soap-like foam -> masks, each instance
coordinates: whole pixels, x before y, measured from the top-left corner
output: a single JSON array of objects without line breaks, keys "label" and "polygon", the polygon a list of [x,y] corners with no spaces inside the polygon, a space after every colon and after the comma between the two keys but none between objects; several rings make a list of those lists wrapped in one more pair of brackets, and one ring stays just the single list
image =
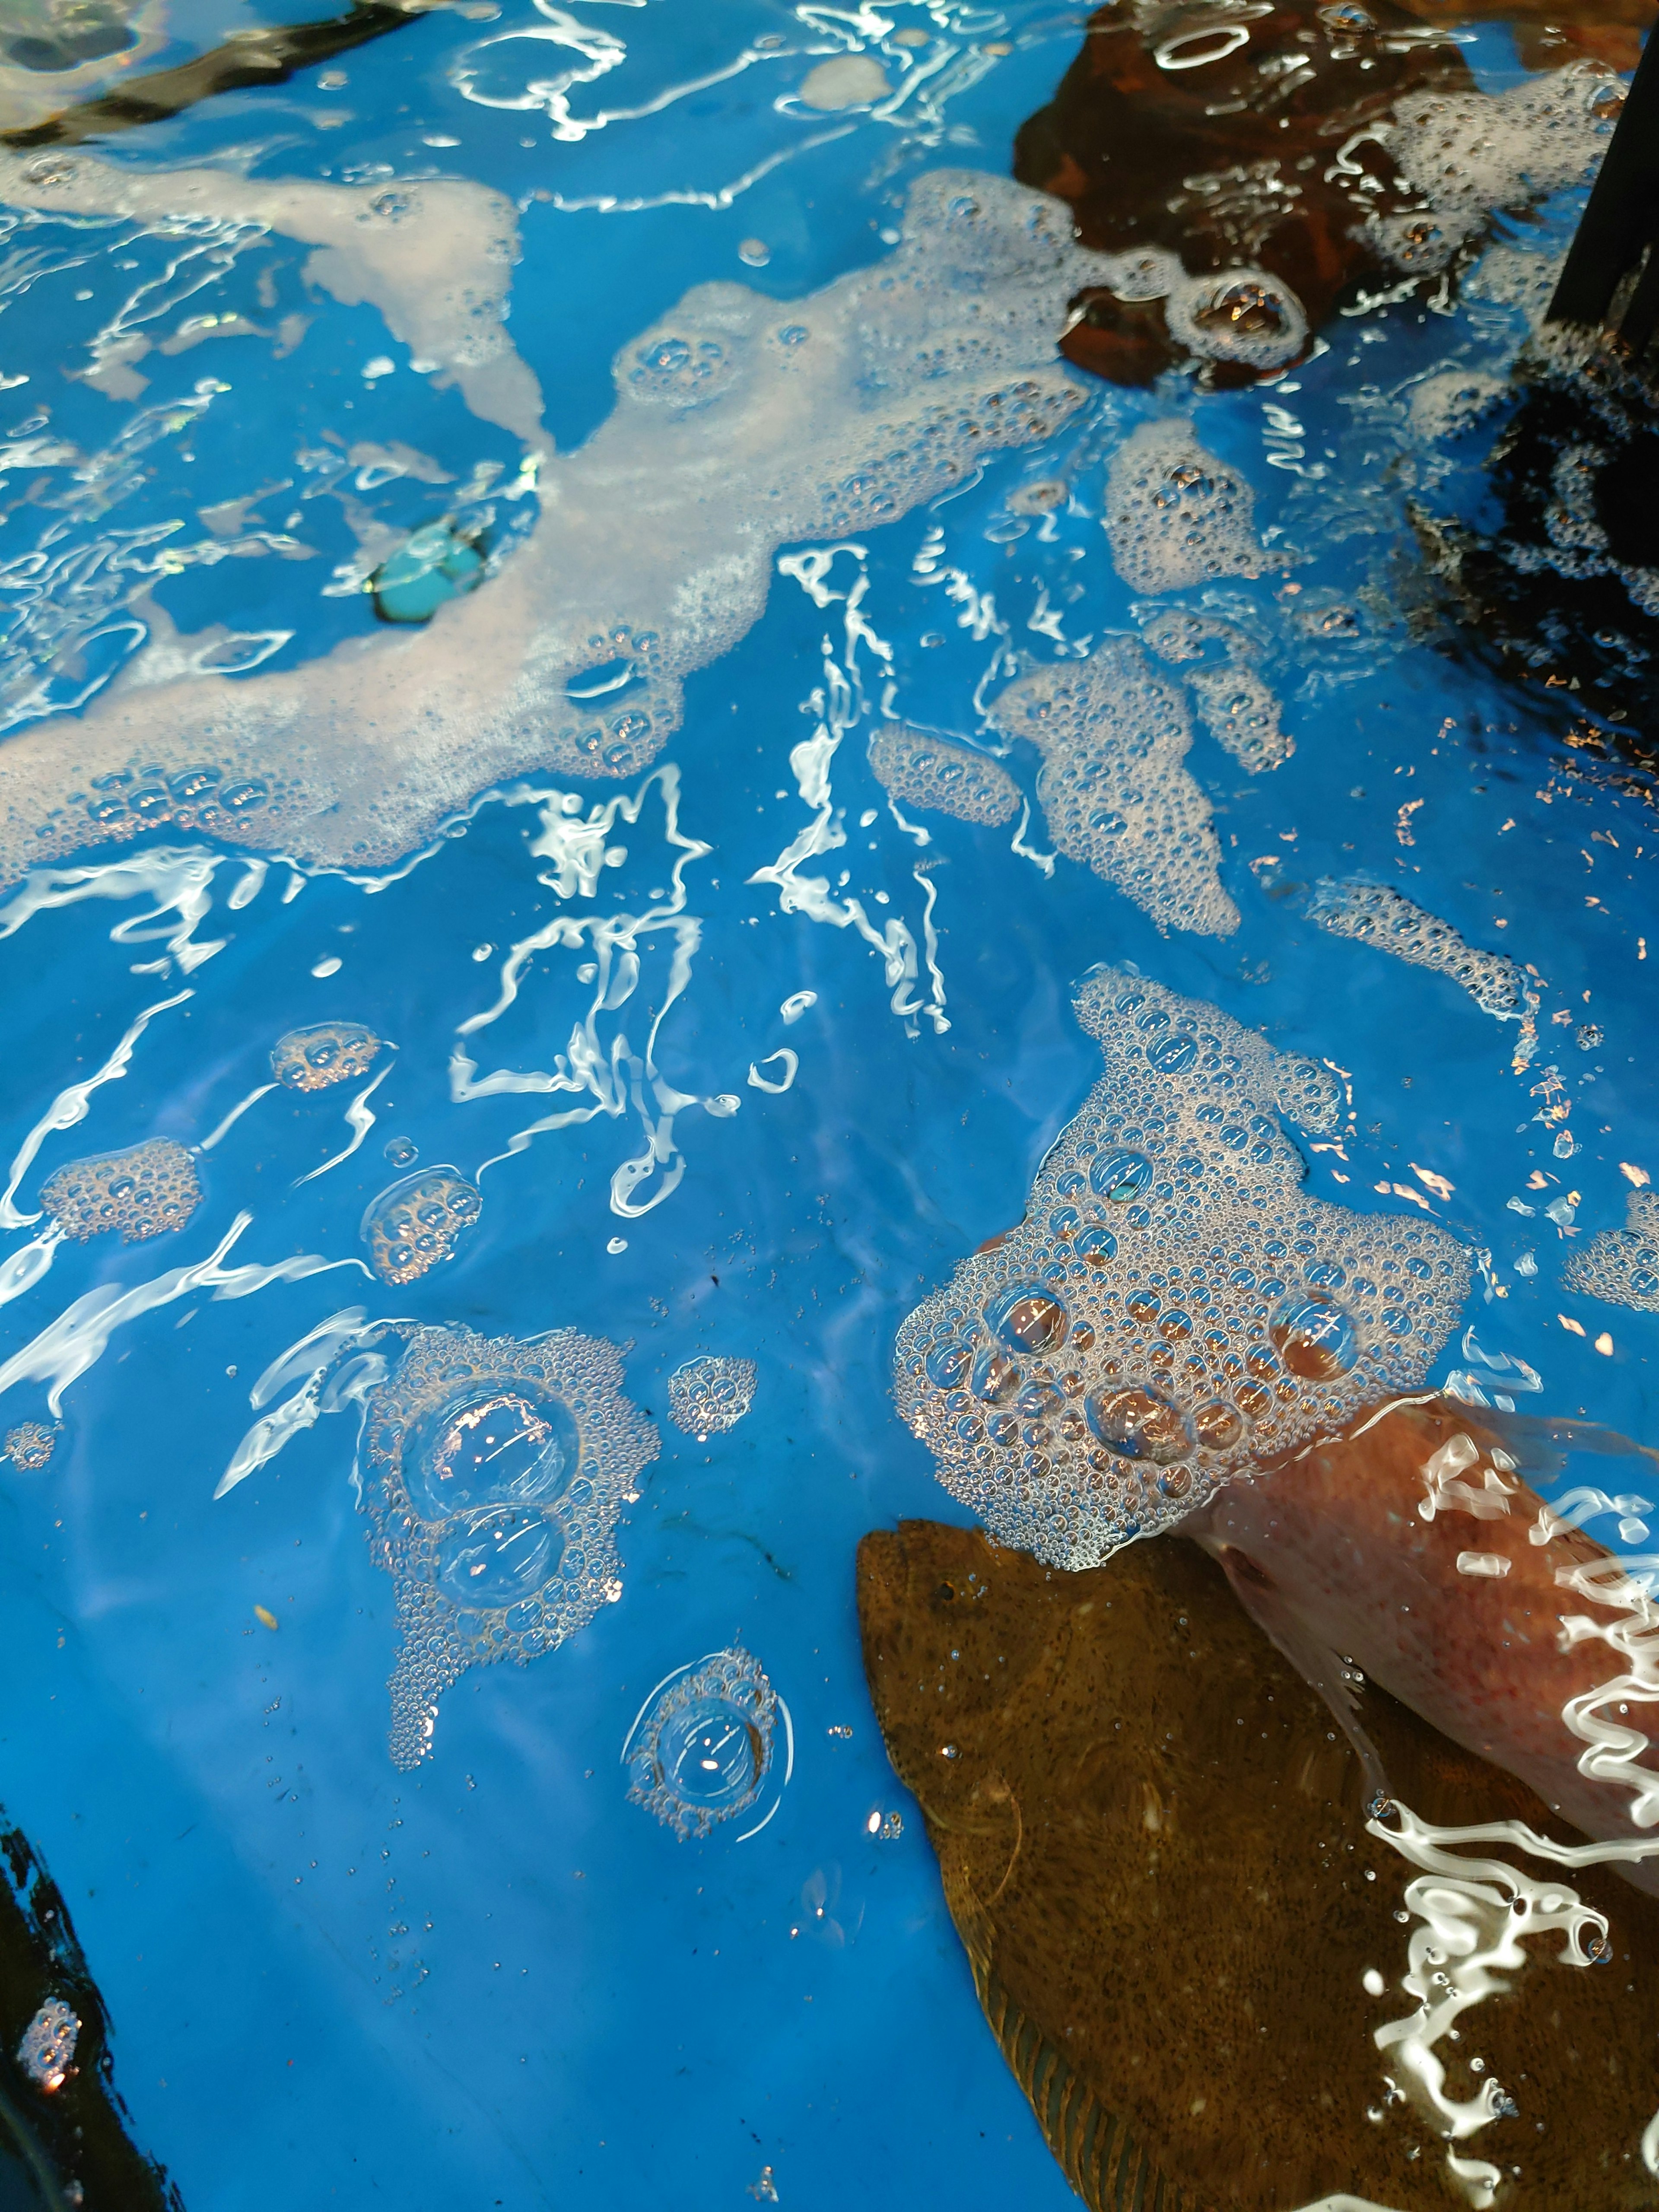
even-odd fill
[{"label": "soap-like foam", "polygon": [[21,1472],[38,1473],[48,1467],[55,1451],[58,1433],[58,1426],[27,1419],[9,1429],[0,1439],[0,1456],[9,1460],[14,1468]]},{"label": "soap-like foam", "polygon": [[1431,1222],[1352,1212],[1306,1194],[1304,1164],[1280,1119],[1319,1135],[1340,1126],[1341,1092],[1328,1069],[1279,1051],[1228,1016],[1143,979],[1102,969],[1077,997],[1079,1018],[1102,1043],[1107,1071],[1041,1164],[1021,1224],[972,1255],[901,1325],[894,1357],[900,1414],[933,1454],[941,1481],[1001,1540],[1067,1570],[1097,1565],[1124,1543],[1174,1524],[1218,1488],[1320,1433],[1340,1432],[1368,1403],[1421,1384],[1467,1297],[1470,1266],[1462,1246]]},{"label": "soap-like foam", "polygon": [[965,745],[956,744],[900,721],[885,720],[877,725],[869,740],[868,755],[872,773],[896,799],[921,809],[943,811],[963,820],[997,827],[1012,820],[1020,807],[1020,788],[998,762]]},{"label": "soap-like foam", "polygon": [[365,1074],[382,1048],[382,1041],[363,1024],[343,1022],[325,1022],[297,1029],[284,1035],[272,1049],[270,1059],[273,1074],[284,1086],[305,1091],[315,1091]]},{"label": "soap-like foam", "polygon": [[383,1282],[399,1286],[416,1280],[453,1257],[462,1237],[477,1224],[483,1200],[477,1186],[449,1164],[417,1171],[401,1179],[375,1197],[364,1213],[361,1232],[374,1273]]},{"label": "soap-like foam", "polygon": [[1187,419],[1174,417],[1141,425],[1114,453],[1107,474],[1104,524],[1117,570],[1133,592],[1146,594],[1182,589],[1224,576],[1257,577],[1285,566],[1286,556],[1263,548],[1254,528],[1254,493],[1241,475],[1202,446]]},{"label": "soap-like foam", "polygon": [[1568,1289],[1644,1312],[1659,1312],[1659,1193],[1650,1189],[1632,1191],[1627,1200],[1626,1229],[1597,1232],[1588,1245],[1571,1254],[1562,1278]]},{"label": "soap-like foam", "polygon": [[1397,103],[1392,120],[1364,132],[1386,143],[1407,185],[1421,191],[1433,215],[1407,213],[1375,218],[1370,228],[1382,252],[1403,270],[1429,273],[1447,265],[1499,209],[1523,207],[1534,198],[1589,181],[1615,128],[1625,95],[1620,78],[1607,64],[1585,59],[1522,82],[1495,96],[1476,91],[1413,94]]},{"label": "soap-like foam", "polygon": [[726,1356],[702,1356],[684,1363],[668,1378],[670,1416],[678,1427],[705,1442],[709,1435],[728,1431],[747,1414],[752,1404],[758,1374],[753,1359]]},{"label": "soap-like foam", "polygon": [[1236,623],[1183,607],[1154,609],[1142,623],[1142,634],[1147,644],[1166,661],[1177,665],[1200,660],[1212,645],[1222,649],[1218,660],[1192,670],[1187,679],[1199,716],[1212,736],[1251,775],[1275,769],[1295,751],[1293,738],[1281,727],[1281,702],[1253,665],[1253,641]]},{"label": "soap-like foam", "polygon": [[100,1234],[115,1231],[129,1244],[184,1228],[198,1208],[202,1194],[190,1152],[171,1139],[154,1139],[132,1147],[76,1160],[58,1168],[41,1188],[40,1203],[66,1237],[83,1243]]},{"label": "soap-like foam", "polygon": [[1538,1004],[1538,994],[1524,969],[1510,957],[1471,947],[1452,927],[1392,889],[1358,879],[1321,878],[1306,908],[1309,918],[1331,934],[1357,939],[1408,963],[1443,974],[1460,985],[1485,1012],[1500,1019],[1524,1020]]},{"label": "soap-like foam", "polygon": [[1222,935],[1237,927],[1237,911],[1219,881],[1220,853],[1207,800],[1183,765],[1193,732],[1180,682],[1159,673],[1137,641],[1105,641],[1085,662],[1060,661],[1020,678],[994,702],[988,719],[1005,736],[1031,740],[1043,757],[1036,789],[1049,835],[1058,850],[1089,866],[1143,908],[1164,928]]},{"label": "soap-like foam", "polygon": [[394,1578],[400,1646],[392,1678],[390,1748],[394,1765],[411,1769],[429,1753],[439,1698],[469,1666],[512,1658],[521,1663],[561,1644],[622,1591],[614,1537],[617,1516],[658,1448],[657,1432],[623,1394],[621,1357],[610,1343],[559,1329],[530,1345],[453,1328],[410,1328],[401,1361],[367,1401],[361,1504],[370,1521],[372,1556]]},{"label": "soap-like foam", "polygon": [[628,1802],[641,1806],[682,1839],[707,1838],[717,1826],[756,1810],[775,1759],[783,1707],[759,1662],[740,1647],[710,1654],[671,1677],[637,1718],[623,1747],[623,1760],[629,1775]]},{"label": "soap-like foam", "polygon": [[[542,465],[543,524],[481,589],[441,608],[426,626],[355,640],[295,670],[147,682],[143,659],[80,719],[32,725],[7,744],[0,880],[100,838],[136,836],[143,824],[119,805],[124,790],[191,775],[258,790],[258,804],[200,817],[213,834],[328,866],[383,866],[407,854],[480,789],[536,767],[588,777],[636,775],[678,726],[682,681],[743,637],[763,610],[777,548],[875,526],[970,478],[989,453],[1043,441],[1075,416],[1088,394],[1054,352],[1070,299],[1097,277],[1100,258],[1076,246],[1064,205],[992,176],[946,169],[917,180],[892,254],[805,299],[783,304],[730,283],[701,285],[617,356],[616,411],[578,453]],[[283,220],[351,237],[366,202],[343,188],[251,185],[221,173],[137,175],[76,155],[54,185],[9,164],[0,190],[96,212],[142,186],[145,206],[260,219],[261,193],[323,194]],[[400,254],[395,291],[376,276],[387,313],[417,313],[428,248],[446,270],[460,249],[435,187],[422,185],[416,212],[364,226]],[[95,789],[115,802],[95,823],[79,795]],[[476,319],[499,332],[499,283]],[[602,669],[624,679],[597,694],[581,680]],[[349,275],[328,263],[341,297]]]}]

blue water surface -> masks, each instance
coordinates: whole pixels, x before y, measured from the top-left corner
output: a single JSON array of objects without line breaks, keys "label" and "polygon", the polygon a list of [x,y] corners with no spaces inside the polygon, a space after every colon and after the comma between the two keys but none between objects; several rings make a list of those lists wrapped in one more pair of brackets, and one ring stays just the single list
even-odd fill
[{"label": "blue water surface", "polygon": [[[1520,335],[1504,309],[1406,301],[1348,319],[1282,386],[1200,398],[1196,425],[1256,487],[1257,524],[1306,557],[1282,574],[1173,596],[1252,627],[1295,757],[1247,779],[1206,737],[1188,764],[1209,795],[1241,921],[1229,939],[1166,938],[1108,884],[1006,831],[927,817],[925,848],[889,811],[859,741],[843,744],[833,782],[848,836],[822,865],[878,927],[937,931],[937,990],[924,969],[907,1017],[876,952],[755,881],[809,820],[788,755],[827,658],[847,667],[844,602],[818,606],[786,573],[760,624],[689,684],[682,727],[593,899],[561,902],[528,848],[536,807],[490,799],[405,871],[357,881],[276,859],[258,895],[228,903],[246,860],[227,851],[198,939],[223,948],[188,974],[134,971],[166,957],[154,941],[114,940],[147,905],[98,897],[38,913],[0,945],[9,1048],[0,1063],[0,1129],[18,1141],[146,1007],[187,987],[84,1121],[46,1142],[21,1200],[65,1157],[171,1135],[195,1145],[268,1073],[284,1031],[328,1018],[364,1022],[397,1048],[361,1147],[315,1181],[295,1183],[348,1141],[344,1086],[252,1106],[201,1164],[204,1200],[184,1236],[63,1248],[50,1273],[4,1311],[0,1351],[27,1343],[77,1296],[202,1258],[245,1208],[234,1259],[349,1259],[398,1135],[470,1175],[550,1106],[510,1091],[456,1104],[449,1077],[458,1026],[493,1003],[507,950],[561,911],[638,914],[664,902],[682,859],[685,912],[701,920],[688,983],[657,1042],[662,1079],[727,1115],[687,1109],[678,1186],[637,1216],[612,1207],[612,1176],[647,1140],[626,1084],[619,1112],[541,1135],[483,1173],[483,1214],[456,1259],[393,1291],[350,1268],[216,1301],[204,1291],[137,1320],[70,1386],[46,1474],[0,1480],[0,1794],[62,1884],[114,2021],[117,2079],[191,2212],[295,2205],[713,2207],[754,2202],[767,2167],[796,2212],[854,2205],[1062,2207],[1073,2200],[980,2014],[919,1817],[887,1766],[863,1684],[853,1595],[859,1538],[902,1516],[963,1517],[893,1415],[887,1370],[899,1320],[968,1250],[1015,1220],[1043,1152],[1098,1073],[1069,988],[1096,962],[1131,963],[1329,1063],[1358,1120],[1344,1153],[1310,1154],[1310,1188],[1349,1207],[1431,1211],[1488,1257],[1466,1317],[1488,1347],[1531,1362],[1553,1411],[1656,1436],[1652,1319],[1567,1293],[1559,1269],[1572,1242],[1623,1221],[1625,1164],[1659,1173],[1659,1104],[1644,1047],[1659,937],[1649,801],[1571,743],[1559,714],[1418,641],[1399,608],[1415,460],[1400,395],[1411,378],[1465,360],[1503,366]],[[1006,173],[1018,123],[1049,97],[1085,11],[586,3],[566,15],[507,0],[493,21],[445,10],[346,58],[330,92],[308,81],[210,103],[106,149],[110,159],[191,165],[216,159],[263,176],[459,173],[510,194],[522,210],[510,328],[568,449],[610,406],[614,350],[694,283],[738,280],[789,300],[886,252],[908,182],[942,161]],[[621,1598],[529,1668],[476,1668],[441,1699],[433,1758],[399,1774],[385,1753],[393,1585],[371,1559],[351,1482],[355,1420],[325,1418],[216,1503],[213,1489],[252,1418],[249,1385],[285,1346],[356,1305],[495,1336],[574,1327],[623,1346],[630,1395],[659,1422],[662,1450],[619,1531]],[[994,458],[962,493],[860,538],[830,580],[891,646],[896,710],[931,727],[982,731],[975,694],[1012,649],[1047,652],[1040,604],[1073,643],[1133,630],[1100,525],[1103,461],[1154,396],[1091,386],[1054,449]],[[278,359],[247,338],[150,358],[144,407],[183,402],[211,374],[234,404],[213,404],[146,451],[117,520],[141,529],[295,474],[292,455],[337,439],[403,441],[462,479],[519,450],[402,370],[365,386],[362,361],[387,349],[375,311],[307,292],[297,250],[267,255],[274,294],[259,319],[311,318],[303,344]],[[698,1655],[737,1643],[754,1653],[791,1709],[793,1773],[767,1827],[682,1843],[627,1802],[620,1753],[654,1684]],[[1302,887],[1368,872],[1475,943],[1533,963],[1544,987],[1532,1069],[1511,1071],[1514,1036],[1450,981],[1322,933],[1302,913]],[[248,557],[160,575],[155,599],[181,630],[290,631],[280,663],[322,653],[370,620],[362,593],[324,594],[355,544],[343,521],[307,513],[320,558]],[[44,412],[54,436],[100,450],[127,409],[56,368],[112,282],[70,270],[0,321],[7,432]],[[956,88],[889,118],[781,112],[809,64],[914,23],[962,58]],[[484,38],[538,30],[537,68],[582,62],[562,26],[627,58],[568,95],[571,111],[651,110],[560,138],[545,109],[485,109],[453,81]],[[481,1070],[548,1068],[589,1000],[568,950],[532,962],[514,1006],[467,1043]],[[753,1411],[701,1444],[666,1424],[666,1377],[702,1352],[758,1364]],[[668,988],[669,931],[643,936],[631,1004],[602,1018],[635,1060]],[[361,495],[391,529],[429,521],[453,493],[405,477]],[[1315,647],[1294,625],[1294,585],[1358,611],[1347,640]],[[1066,471],[1074,492],[1055,519],[1016,532],[1011,489]],[[1466,52],[1485,85],[1518,78],[1506,36],[1484,30]],[[925,543],[995,609],[973,613],[916,565]],[[1547,1064],[1578,1146],[1558,1160],[1536,1089]],[[12,500],[3,556],[35,545],[41,509]],[[0,1419],[46,1418],[42,1389],[20,1381]],[[783,42],[735,76],[717,74],[754,40]]]}]

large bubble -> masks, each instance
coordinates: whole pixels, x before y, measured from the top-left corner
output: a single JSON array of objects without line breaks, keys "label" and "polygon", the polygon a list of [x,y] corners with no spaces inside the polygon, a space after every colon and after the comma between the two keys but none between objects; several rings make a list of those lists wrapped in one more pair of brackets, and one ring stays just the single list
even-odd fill
[{"label": "large bubble", "polygon": [[613,1534],[620,1510],[658,1447],[656,1431],[622,1393],[621,1357],[610,1344],[561,1329],[532,1344],[483,1337],[461,1327],[412,1328],[398,1366],[368,1399],[360,1500],[372,1523],[372,1553],[395,1581],[400,1647],[392,1679],[391,1754],[397,1765],[411,1768],[429,1753],[439,1697],[469,1666],[510,1657],[522,1662],[560,1644],[622,1590]]},{"label": "large bubble", "polygon": [[1339,1127],[1342,1094],[1329,1071],[1279,1051],[1229,1017],[1141,978],[1099,969],[1078,995],[1079,1019],[1103,1043],[1106,1073],[1042,1163],[1020,1226],[970,1257],[902,1323],[895,1355],[901,1414],[934,1454],[941,1480],[999,1539],[1066,1569],[1096,1565],[1124,1542],[1178,1522],[1224,1481],[1249,1477],[1315,1434],[1341,1430],[1366,1405],[1423,1382],[1468,1293],[1468,1255],[1443,1230],[1418,1218],[1358,1214],[1306,1194],[1304,1163],[1281,1122],[1322,1136]]},{"label": "large bubble", "polygon": [[787,1737],[787,1713],[758,1662],[739,1647],[709,1655],[662,1684],[636,1720],[623,1750],[630,1802],[642,1806],[682,1839],[707,1837],[717,1826],[757,1809],[775,1764],[780,1725]]},{"label": "large bubble", "polygon": [[41,1188],[41,1203],[67,1238],[82,1242],[106,1232],[118,1232],[124,1242],[133,1243],[184,1228],[196,1211],[202,1195],[192,1158],[184,1146],[169,1139],[153,1139],[133,1147],[73,1161],[58,1169]]}]

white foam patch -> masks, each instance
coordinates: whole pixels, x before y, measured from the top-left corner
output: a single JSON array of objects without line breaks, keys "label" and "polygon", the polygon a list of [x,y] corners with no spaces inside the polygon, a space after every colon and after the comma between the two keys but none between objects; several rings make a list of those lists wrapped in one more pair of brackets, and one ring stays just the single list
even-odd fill
[{"label": "white foam patch", "polygon": [[1396,104],[1391,119],[1361,134],[1383,142],[1392,154],[1405,183],[1423,193],[1434,219],[1412,213],[1376,218],[1370,228],[1382,250],[1402,269],[1428,272],[1446,265],[1494,213],[1590,180],[1612,137],[1625,96],[1619,76],[1604,64],[1584,60],[1526,81],[1496,96],[1477,91],[1413,94]]},{"label": "white foam patch", "polygon": [[1116,450],[1108,470],[1104,523],[1115,563],[1130,589],[1144,595],[1182,589],[1224,576],[1257,577],[1286,565],[1286,556],[1262,547],[1254,527],[1254,494],[1242,476],[1201,445],[1188,421],[1176,417],[1142,425]]},{"label": "white foam patch", "polygon": [[[880,524],[971,477],[988,453],[1045,440],[1086,404],[1087,389],[1054,356],[1070,298],[1097,279],[1100,258],[1075,246],[1063,205],[989,175],[942,170],[917,181],[896,252],[805,300],[783,305],[732,283],[702,285],[617,357],[616,411],[581,451],[543,469],[541,526],[483,590],[451,603],[416,635],[355,640],[297,671],[125,686],[105,694],[79,723],[32,726],[9,744],[0,878],[99,836],[74,796],[101,776],[161,766],[164,779],[200,769],[259,784],[258,804],[206,824],[217,835],[290,852],[314,866],[380,866],[408,854],[477,791],[534,766],[586,776],[631,776],[655,757],[679,722],[682,679],[733,646],[760,615],[778,546]],[[308,225],[327,236],[331,284],[383,299],[389,317],[411,316],[453,261],[477,252],[477,201],[430,201],[427,216],[380,217],[398,280],[364,252],[375,195],[317,186],[256,186],[215,172],[140,179],[76,158],[60,185],[8,164],[3,189],[101,207],[142,189],[145,204]],[[514,361],[498,327],[501,276],[491,265],[468,319],[487,358],[454,370],[470,398]],[[103,836],[135,834],[137,819],[105,825]]]},{"label": "white foam patch", "polygon": [[1261,1468],[1318,1433],[1340,1433],[1365,1407],[1423,1382],[1468,1291],[1468,1255],[1443,1230],[1414,1217],[1351,1212],[1306,1194],[1304,1163],[1279,1117],[1316,1136],[1339,1127],[1342,1095],[1328,1069],[1284,1053],[1217,1010],[1125,973],[1098,969],[1076,1000],[1080,1021],[1102,1042],[1106,1073],[1041,1164],[1021,1224],[971,1256],[901,1325],[894,1358],[900,1414],[934,1455],[940,1481],[1001,1540],[1066,1570],[1096,1565],[1124,1543],[1177,1522],[1225,1482],[1262,1479]]},{"label": "white foam patch", "polygon": [[921,809],[942,811],[969,822],[996,827],[1012,820],[1020,805],[1019,787],[1000,763],[969,746],[950,741],[900,721],[882,721],[872,732],[868,750],[872,771],[894,798]]},{"label": "white foam patch", "polygon": [[1219,878],[1220,853],[1207,800],[1183,765],[1193,731],[1181,683],[1158,672],[1135,640],[1108,640],[1085,662],[1061,661],[1020,678],[994,701],[988,719],[1004,735],[1033,741],[1043,757],[1036,789],[1050,837],[1060,853],[1089,866],[1143,908],[1162,927],[1224,936],[1237,927],[1237,912]]},{"label": "white foam patch", "polygon": [[1419,438],[1431,440],[1458,437],[1488,418],[1510,387],[1505,380],[1480,369],[1449,369],[1425,378],[1411,388],[1408,403],[1411,427]]},{"label": "white foam patch", "polygon": [[1143,623],[1143,637],[1161,659],[1176,665],[1201,660],[1211,646],[1220,647],[1220,659],[1194,669],[1186,679],[1199,715],[1209,732],[1251,775],[1276,769],[1294,752],[1294,739],[1282,728],[1280,700],[1253,665],[1253,642],[1241,628],[1219,617],[1179,607],[1155,610]]},{"label": "white foam patch", "polygon": [[125,217],[145,222],[182,218],[274,232],[313,247],[305,276],[344,305],[373,304],[396,337],[444,380],[454,380],[471,412],[539,444],[541,403],[536,380],[507,337],[502,319],[518,246],[512,202],[474,182],[436,180],[349,186],[301,180],[250,180],[219,169],[150,171],[105,162],[85,154],[0,154],[0,201],[55,215]]},{"label": "white foam patch", "polygon": [[1445,975],[1462,988],[1483,1011],[1499,1019],[1526,1022],[1537,1007],[1539,995],[1524,968],[1507,956],[1472,947],[1449,925],[1394,890],[1358,879],[1320,879],[1306,908],[1310,918],[1328,933],[1362,942],[1402,960]]},{"label": "white foam patch", "polygon": [[1600,1231],[1586,1246],[1570,1255],[1562,1279],[1569,1289],[1645,1312],[1659,1312],[1659,1192],[1638,1190],[1631,1194],[1626,1204],[1626,1225],[1623,1230]]}]

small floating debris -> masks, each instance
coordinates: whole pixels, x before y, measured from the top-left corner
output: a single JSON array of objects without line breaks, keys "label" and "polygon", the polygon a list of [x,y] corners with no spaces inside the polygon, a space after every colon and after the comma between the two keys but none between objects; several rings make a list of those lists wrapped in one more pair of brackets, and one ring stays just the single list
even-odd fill
[{"label": "small floating debris", "polygon": [[483,578],[485,562],[481,539],[465,535],[448,521],[440,521],[418,529],[394,555],[371,574],[368,582],[376,615],[389,623],[419,624],[428,621],[440,605],[460,593],[474,589]]}]

